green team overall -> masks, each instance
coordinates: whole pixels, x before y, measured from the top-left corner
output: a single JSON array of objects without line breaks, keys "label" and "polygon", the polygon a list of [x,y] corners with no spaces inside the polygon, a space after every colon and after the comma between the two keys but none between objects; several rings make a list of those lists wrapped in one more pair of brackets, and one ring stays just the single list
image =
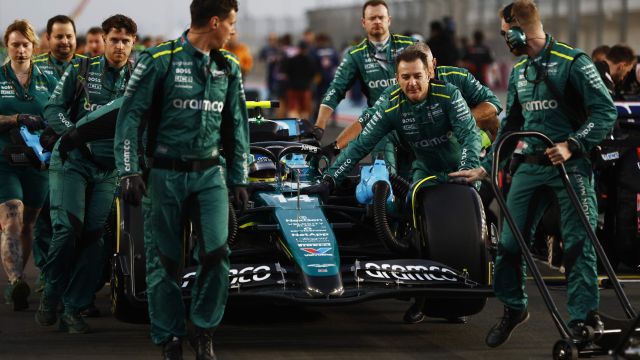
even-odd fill
[{"label": "green team overall", "polygon": [[[481,147],[486,150],[491,144],[491,138],[495,137],[496,128],[492,119],[503,110],[499,100],[490,89],[483,85],[466,69],[457,67],[445,66],[435,67],[435,59],[429,62],[429,72],[437,79],[456,86],[470,108],[477,126],[481,128],[480,132],[481,138]],[[414,158],[413,152],[409,146],[398,138],[398,134],[394,131],[390,137],[395,147],[397,157],[396,172],[399,176],[411,181],[411,165]],[[341,144],[347,143],[359,133],[360,129],[364,128],[374,114],[373,108],[364,111],[356,123],[344,130],[336,140],[336,149]],[[425,317],[422,311],[425,301],[419,297],[417,302],[408,309],[403,318],[406,323],[420,323]],[[376,105],[381,105],[400,93],[401,89],[397,84],[386,89],[377,100]],[[425,51],[430,59],[434,59],[430,49],[422,44],[414,46]],[[464,319],[452,318],[448,321],[457,322],[464,321]],[[482,128],[487,129],[486,133]]]},{"label": "green team overall", "polygon": [[131,68],[128,58],[135,40],[136,26],[132,20],[121,15],[116,15],[104,21],[107,44],[106,55],[74,62],[65,72],[45,109],[45,115],[54,131],[62,136],[54,149],[50,166],[50,194],[53,234],[44,270],[45,276],[45,285],[36,319],[42,325],[53,325],[56,320],[55,309],[61,298],[65,311],[60,320],[60,328],[71,333],[81,333],[89,331],[89,327],[79,314],[80,310],[91,304],[98,280],[102,272],[103,246],[102,236],[105,222],[111,208],[117,183],[117,177],[113,156],[113,140],[107,139],[85,142],[78,126],[79,120],[87,116],[90,123],[94,119],[90,114],[106,105],[114,106],[113,100],[122,97],[131,74]]},{"label": "green team overall", "polygon": [[[72,60],[86,58],[86,56],[75,53],[76,46],[75,33],[75,25],[72,19],[63,15],[59,15],[49,19],[47,26],[47,36],[51,50],[50,52],[41,54],[35,56],[33,62],[47,75],[53,78],[58,82]],[[33,248],[34,262],[37,267],[42,270],[46,262],[47,255],[52,234],[50,214],[49,196],[47,196],[42,210],[36,223]],[[42,271],[36,285],[36,291],[42,291],[44,284]]]},{"label": "green team overall", "polygon": [[[502,106],[499,100],[490,89],[482,85],[467,69],[447,66],[435,67],[435,79],[457,86],[463,98],[472,110],[481,104],[486,103],[495,108],[495,114],[499,114],[502,110]],[[393,133],[392,138],[398,152],[397,173],[406,179],[410,179],[411,162],[413,155],[410,148],[399,140],[396,133]],[[383,106],[388,106],[388,100],[396,96],[401,92],[401,88],[397,84],[387,88],[380,96],[376,102],[376,105]],[[364,128],[375,113],[374,108],[369,108],[362,113],[358,120],[360,128]],[[491,140],[485,131],[480,130],[482,146],[482,148],[486,148],[491,144]],[[350,135],[351,131],[346,130],[344,137],[339,136],[337,142],[348,142],[352,140],[347,138],[356,134]]]},{"label": "green team overall", "polygon": [[42,72],[59,82],[66,69],[74,60],[76,61],[83,58],[88,58],[84,55],[78,54],[74,54],[71,61],[58,60],[53,54],[49,53],[44,53],[38,55],[34,57],[33,63],[39,67]]},{"label": "green team overall", "polygon": [[[469,109],[456,86],[437,80],[429,81],[426,73],[427,55],[417,49],[408,49],[398,57],[398,76],[400,85],[403,90],[384,103],[380,103],[373,108],[374,112],[359,137],[354,141],[341,153],[326,173],[337,184],[348,175],[357,162],[369,153],[379,140],[395,129],[401,140],[409,145],[415,154],[416,159],[412,165],[412,180],[417,181],[434,175],[433,183],[439,183],[448,181],[447,174],[455,170],[475,168],[479,163],[480,141],[479,133]],[[412,88],[405,85],[414,86],[411,79],[404,79],[407,73],[411,74],[412,67],[405,71],[406,63],[418,69],[424,62],[424,76],[420,78],[422,95],[417,96]]]},{"label": "green team overall", "polygon": [[[509,79],[509,90],[507,102],[507,113],[520,106],[525,120],[523,130],[538,131],[550,137],[554,142],[569,141],[575,149],[565,165],[572,184],[594,229],[597,217],[596,199],[592,172],[588,154],[608,133],[616,119],[617,113],[610,97],[591,60],[579,51],[548,37],[546,48],[535,59],[525,58],[514,66]],[[554,190],[561,208],[561,229],[564,242],[564,259],[568,282],[568,309],[571,320],[584,320],[589,311],[598,309],[599,294],[598,290],[595,252],[573,207],[556,168],[540,161],[536,161],[545,150],[545,145],[535,139],[525,139],[522,153],[526,158],[525,163],[521,164],[513,176],[507,200],[507,205],[520,229],[524,226],[532,193],[543,184]],[[508,307],[518,309],[527,309],[527,296],[524,290],[525,264],[521,266],[520,249],[509,227],[505,226],[502,232],[495,267],[494,287],[498,298]],[[587,121],[577,130],[572,129],[572,121],[544,82],[539,84],[525,80],[530,76],[538,76],[530,61],[544,61],[554,72],[548,70],[548,79],[564,94],[569,83],[576,89],[591,113]],[[532,224],[537,224],[548,202],[546,202],[533,215]],[[485,167],[489,168],[488,158]]]},{"label": "green team overall", "polygon": [[[589,153],[608,133],[616,119],[617,113],[610,96],[590,58],[580,50],[555,40],[543,31],[536,9],[528,0],[520,0],[502,9],[502,28],[511,51],[518,56],[527,54],[514,65],[509,80],[507,102],[507,116],[501,125],[499,136],[506,131],[521,128],[527,131],[538,131],[549,137],[556,145],[550,149],[538,139],[526,138],[519,143],[516,150],[524,160],[514,172],[506,204],[521,232],[529,216],[532,224],[538,224],[548,200],[536,209],[530,209],[533,195],[540,187],[545,186],[553,190],[560,206],[561,233],[564,242],[563,257],[567,280],[569,327],[574,329],[589,319],[589,313],[598,309],[599,297],[595,251],[571,202],[555,165],[564,163],[571,183],[593,228],[597,218],[596,199]],[[524,290],[526,267],[522,260],[520,248],[509,227],[505,226],[502,231],[494,271],[494,287],[496,295],[505,306],[503,319],[490,330],[485,341],[489,347],[496,347],[507,341],[514,328],[529,318],[527,296]],[[482,168],[466,172],[469,181],[483,176],[490,167],[492,156],[487,156]],[[529,239],[535,231],[534,225],[524,236]],[[512,9],[517,7],[520,18],[512,17]],[[586,112],[580,121],[578,115],[580,111]],[[595,327],[600,324],[592,318]],[[514,24],[524,24],[521,29]]]},{"label": "green team overall", "polygon": [[[18,229],[4,219],[0,222],[4,227],[1,231],[2,263],[8,277],[9,285],[5,291],[5,301],[13,304],[15,310],[22,310],[28,306],[27,297],[30,291],[24,279],[24,268],[30,252],[31,234],[37,214],[42,207],[48,192],[48,177],[46,171],[29,166],[12,166],[4,154],[0,154],[0,202],[3,206],[23,207],[21,218],[22,228]],[[11,144],[10,131],[23,124],[33,131],[44,128],[43,115],[42,111],[55,86],[55,79],[45,75],[36,65],[31,68],[31,80],[26,85],[26,90],[18,81],[10,62],[0,68],[0,119],[0,151],[4,152],[6,147]],[[21,202],[22,206],[15,204],[16,200]]]},{"label": "green team overall", "polygon": [[[213,353],[211,342],[212,331],[220,322],[224,312],[228,292],[229,250],[227,243],[228,203],[227,183],[245,202],[248,173],[248,121],[239,62],[230,52],[217,50],[223,45],[213,46],[207,55],[193,44],[207,36],[224,36],[217,32],[233,28],[235,9],[219,17],[206,12],[194,14],[198,0],[192,4],[192,30],[197,24],[194,16],[207,17],[199,20],[212,31],[185,31],[180,38],[146,50],[141,54],[133,74],[117,124],[115,147],[116,160],[124,201],[138,206],[143,192],[147,195],[142,200],[144,214],[147,293],[151,323],[151,336],[154,343],[163,345],[164,358],[181,358],[181,338],[186,335],[185,308],[178,279],[183,252],[181,242],[183,219],[190,219],[198,239],[195,252],[197,262],[196,281],[191,292],[190,318],[196,328],[198,358],[208,359]],[[139,163],[138,132],[143,114],[151,110],[148,130],[150,147],[145,151],[153,153],[145,189]],[[220,146],[224,148],[226,168],[220,163]],[[153,98],[159,86],[160,99]]]},{"label": "green team overall", "polygon": [[[315,126],[314,134],[319,141],[331,116],[348,91],[356,81],[359,82],[363,93],[367,99],[367,106],[371,107],[387,87],[395,84],[395,58],[407,47],[415,43],[413,38],[389,32],[390,19],[385,1],[368,1],[363,5],[362,24],[368,36],[358,44],[349,48],[345,53],[342,61],[337,69],[333,79],[322,100]],[[386,137],[374,148],[374,153],[384,152],[385,158],[389,162],[395,164],[395,154],[393,146]]]}]

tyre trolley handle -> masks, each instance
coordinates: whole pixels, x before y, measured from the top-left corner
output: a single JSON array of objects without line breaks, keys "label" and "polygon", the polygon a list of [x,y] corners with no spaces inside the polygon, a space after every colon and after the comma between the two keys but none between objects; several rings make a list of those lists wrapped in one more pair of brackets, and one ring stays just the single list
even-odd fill
[{"label": "tyre trolley handle", "polygon": [[[530,252],[522,234],[519,230],[511,214],[507,208],[506,203],[498,186],[498,172],[501,147],[510,138],[534,137],[540,139],[550,147],[555,146],[554,142],[548,137],[542,133],[530,131],[507,132],[494,144],[495,148],[493,158],[491,184],[497,200],[510,228],[519,244],[526,262],[530,270],[557,327],[563,338],[567,339],[571,337],[568,325],[562,320],[559,312],[547,288]],[[612,282],[615,292],[629,320],[635,318],[636,314],[621,286],[619,281],[609,261],[590,224],[588,219],[581,206],[577,195],[572,187],[564,164],[556,165],[573,206],[578,214],[590,240],[593,245],[600,260]]]}]

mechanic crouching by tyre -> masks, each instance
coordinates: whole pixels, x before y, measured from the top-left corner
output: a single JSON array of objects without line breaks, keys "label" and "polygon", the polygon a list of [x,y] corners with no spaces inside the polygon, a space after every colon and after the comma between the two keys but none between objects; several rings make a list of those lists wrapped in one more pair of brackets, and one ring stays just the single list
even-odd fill
[{"label": "mechanic crouching by tyre", "polygon": [[396,79],[402,91],[396,96],[382,102],[378,102],[372,109],[366,110],[373,114],[360,134],[336,159],[319,184],[304,188],[301,192],[327,194],[350,173],[354,166],[371,151],[381,138],[395,130],[402,141],[409,144],[416,156],[412,166],[412,178],[414,182],[431,176],[435,177],[430,184],[447,182],[449,178],[447,174],[455,170],[472,169],[479,165],[479,155],[481,147],[480,135],[470,111],[459,90],[455,86],[430,78],[428,70],[429,56],[417,46],[408,46],[396,59]]},{"label": "mechanic crouching by tyre", "polygon": [[[14,312],[28,308],[28,296],[31,291],[24,278],[24,270],[31,251],[34,225],[45,200],[48,189],[48,175],[34,152],[24,144],[13,144],[12,138],[21,137],[21,132],[36,132],[46,127],[41,113],[55,85],[55,79],[44,74],[32,61],[33,48],[38,42],[33,26],[25,20],[17,20],[8,26],[4,34],[4,42],[7,47],[10,61],[3,65],[0,70],[0,143],[0,182],[0,258],[9,282],[4,291],[5,303],[12,305]],[[13,148],[19,153],[14,153]]]},{"label": "mechanic crouching by tyre", "polygon": [[[56,134],[61,135],[54,148],[50,165],[50,199],[53,234],[44,270],[45,285],[36,314],[36,322],[42,326],[52,326],[57,320],[56,310],[61,299],[64,306],[64,312],[60,318],[59,329],[71,334],[89,332],[89,326],[80,314],[80,310],[91,304],[98,280],[102,272],[103,246],[102,237],[105,222],[111,208],[117,184],[117,178],[113,156],[113,144],[111,138],[87,143],[85,132],[79,129],[80,120],[105,107],[112,106],[115,99],[122,97],[131,74],[129,56],[136,40],[137,26],[134,21],[124,15],[115,15],[102,22],[106,40],[105,56],[76,60],[66,70],[57,86],[44,111],[50,127]],[[116,126],[112,122],[111,129]]]},{"label": "mechanic crouching by tyre", "polygon": [[[556,40],[544,32],[536,5],[530,0],[518,0],[499,11],[502,22],[502,31],[510,51],[517,56],[524,56],[515,64],[510,76],[507,99],[507,116],[501,125],[498,137],[507,131],[521,130],[541,132],[556,142],[556,146],[547,149],[540,141],[527,138],[519,142],[515,150],[523,160],[513,175],[506,204],[521,231],[524,227],[530,202],[535,191],[542,186],[550,187],[557,197],[560,207],[561,231],[564,242],[564,258],[568,287],[568,310],[571,320],[568,325],[574,331],[582,326],[589,317],[594,328],[602,328],[598,316],[588,316],[589,312],[598,311],[599,297],[595,251],[580,220],[571,203],[555,165],[565,164],[571,183],[591,224],[595,228],[597,212],[592,170],[588,154],[608,134],[616,119],[617,113],[611,98],[595,67],[588,56],[581,51]],[[496,347],[507,341],[514,329],[528,319],[527,296],[524,290],[526,268],[522,262],[521,251],[509,227],[505,226],[500,237],[494,273],[494,288],[496,295],[505,305],[503,318],[489,331],[485,341],[489,347]],[[465,176],[469,182],[487,178],[492,157],[488,156],[480,168],[453,173],[449,176]],[[541,206],[534,210],[532,224],[537,224],[545,209]],[[530,234],[524,234],[526,239],[535,232],[533,227]]]},{"label": "mechanic crouching by tyre", "polygon": [[[417,49],[423,51],[429,59],[427,73],[429,77],[455,85],[460,91],[463,98],[468,105],[480,131],[483,149],[488,147],[495,138],[500,123],[497,116],[502,110],[502,106],[499,100],[488,87],[482,85],[467,69],[448,66],[436,67],[436,59],[433,55],[428,45],[420,42],[413,45]],[[365,111],[358,119],[342,131],[338,136],[334,145],[334,151],[338,152],[342,148],[346,147],[349,142],[356,138],[362,129],[372,117],[374,107]],[[411,175],[411,164],[413,160],[413,151],[398,140],[395,131],[391,136],[392,141],[396,148],[396,157],[397,161],[395,165],[397,174],[408,180]],[[419,298],[405,313],[403,320],[408,323],[419,323],[425,319],[422,309],[424,301]],[[379,97],[378,102],[384,102],[398,94],[402,89],[397,85],[391,85]],[[482,186],[480,194],[484,204],[489,204],[492,198],[491,188]],[[464,319],[450,318],[451,322],[464,322]],[[487,208],[484,213],[489,213]]]},{"label": "mechanic crouching by tyre", "polygon": [[[114,148],[123,200],[137,207],[142,202],[144,216],[147,293],[152,341],[161,346],[164,359],[182,359],[182,340],[186,335],[185,306],[178,281],[182,255],[181,238],[185,217],[191,221],[197,242],[194,252],[197,256],[196,280],[191,292],[190,319],[197,329],[193,343],[197,359],[215,359],[213,348],[213,331],[219,325],[225,310],[229,286],[228,209],[229,199],[226,181],[231,186],[237,203],[245,207],[248,200],[246,188],[248,177],[248,121],[239,62],[233,55],[220,49],[234,32],[238,7],[236,0],[194,0],[191,4],[191,27],[176,40],[161,44],[142,53],[134,71],[118,118]],[[148,115],[146,162],[150,168],[145,180],[139,164],[139,131],[144,115]],[[224,149],[226,170],[220,162],[220,144]]]}]

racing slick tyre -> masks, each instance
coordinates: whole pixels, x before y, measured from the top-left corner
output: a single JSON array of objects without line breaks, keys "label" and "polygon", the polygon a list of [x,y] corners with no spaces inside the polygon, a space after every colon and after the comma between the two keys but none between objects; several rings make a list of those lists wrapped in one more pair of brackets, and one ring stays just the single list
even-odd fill
[{"label": "racing slick tyre", "polygon": [[[423,252],[423,257],[446,265],[460,272],[468,274],[468,279],[476,282],[480,286],[489,286],[489,258],[486,250],[487,228],[482,202],[476,190],[470,186],[454,184],[444,184],[422,189],[416,199],[417,227],[420,233]],[[475,314],[481,311],[486,303],[486,297],[473,297],[471,298],[427,298],[423,312],[428,316],[451,319]]]},{"label": "racing slick tyre", "polygon": [[146,299],[140,299],[146,289],[145,274],[144,243],[144,235],[143,216],[141,207],[133,207],[116,198],[116,245],[115,254],[111,260],[111,277],[110,281],[111,297],[111,311],[116,319],[124,322],[137,323],[149,323]]},{"label": "racing slick tyre", "polygon": [[146,306],[137,306],[127,297],[127,289],[131,287],[131,277],[123,274],[118,263],[118,258],[114,256],[112,266],[112,274],[110,283],[111,295],[111,310],[115,318],[124,322],[141,324],[144,323],[149,323],[148,311]]}]

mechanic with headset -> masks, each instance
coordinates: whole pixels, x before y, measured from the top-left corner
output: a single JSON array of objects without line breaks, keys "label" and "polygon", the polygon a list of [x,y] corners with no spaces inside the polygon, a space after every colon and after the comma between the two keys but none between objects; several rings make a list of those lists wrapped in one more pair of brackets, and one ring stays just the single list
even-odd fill
[{"label": "mechanic with headset", "polygon": [[[198,262],[196,280],[191,292],[190,318],[196,329],[195,346],[197,359],[214,359],[213,332],[222,319],[228,294],[229,281],[228,214],[229,208],[227,184],[232,187],[237,206],[246,207],[248,200],[247,192],[249,145],[248,120],[239,62],[230,52],[220,50],[234,32],[238,7],[237,0],[193,0],[191,4],[191,27],[178,39],[161,44],[142,53],[132,76],[117,123],[114,149],[123,199],[134,206],[142,201],[144,216],[147,294],[153,342],[163,346],[163,359],[182,359],[182,340],[187,333],[181,286],[177,283],[183,254],[180,241],[185,217],[191,221],[197,242],[194,252]],[[139,129],[146,111],[150,111],[146,159],[149,169],[145,183],[139,163],[140,157],[138,147]],[[223,145],[226,169],[221,162],[219,145]]]},{"label": "mechanic with headset", "polygon": [[83,308],[91,304],[98,279],[102,273],[103,245],[102,236],[105,222],[112,205],[117,183],[113,153],[113,141],[109,139],[88,142],[78,127],[80,119],[122,96],[131,75],[130,55],[136,38],[137,26],[133,20],[123,15],[115,15],[106,19],[102,24],[106,40],[105,54],[99,57],[77,60],[67,68],[45,108],[45,116],[54,132],[62,136],[53,150],[50,166],[50,196],[53,233],[46,264],[43,269],[45,276],[45,285],[36,314],[36,322],[42,326],[54,325],[57,319],[56,310],[61,299],[64,306],[64,312],[60,318],[60,329],[73,333],[84,333],[89,331],[89,327],[79,312]]},{"label": "mechanic with headset", "polygon": [[416,159],[412,165],[412,180],[416,181],[431,177],[430,185],[449,181],[447,174],[455,170],[470,169],[479,166],[479,155],[481,148],[481,141],[479,131],[468,107],[459,90],[455,86],[430,77],[428,67],[432,60],[419,46],[413,45],[405,49],[396,59],[396,78],[401,90],[387,101],[379,103],[373,107],[372,115],[359,136],[340,154],[329,168],[320,183],[301,190],[307,193],[327,194],[349,174],[358,161],[367,155],[380,139],[395,130],[401,140],[409,145],[415,154]]},{"label": "mechanic with headset", "polygon": [[[565,164],[572,185],[593,228],[596,224],[597,212],[592,170],[588,153],[602,140],[612,127],[617,117],[616,109],[608,92],[590,58],[580,50],[558,41],[544,32],[536,4],[531,0],[518,0],[499,11],[503,34],[511,52],[522,57],[514,66],[510,75],[507,99],[507,116],[501,125],[499,135],[514,130],[538,131],[548,136],[557,144],[549,149],[540,140],[528,138],[521,140],[515,148],[523,160],[513,175],[507,201],[507,205],[520,229],[524,227],[530,202],[536,189],[542,186],[550,187],[557,197],[560,207],[562,237],[564,241],[564,259],[568,284],[568,310],[571,320],[569,325],[573,332],[586,321],[598,329],[602,326],[597,315],[588,314],[599,309],[599,298],[595,252],[577,213],[571,203],[557,169],[551,165]],[[509,227],[504,227],[500,239],[494,273],[494,287],[496,295],[505,305],[503,318],[492,327],[486,338],[487,346],[496,347],[507,341],[514,329],[528,319],[527,298],[524,288],[526,269],[521,257],[521,251]],[[452,173],[451,176],[463,176],[472,181],[487,177],[492,157],[487,157],[480,168]],[[532,223],[537,224],[544,210],[542,206],[534,210]],[[527,239],[536,230],[531,228],[531,234],[524,234]]]},{"label": "mechanic with headset", "polygon": [[[8,26],[4,34],[4,42],[8,49],[9,61],[0,68],[0,149],[3,153],[0,157],[0,178],[2,182],[0,189],[0,252],[2,264],[6,272],[9,283],[4,292],[6,303],[12,304],[14,310],[22,310],[28,307],[27,300],[30,290],[24,278],[24,269],[31,251],[33,227],[47,195],[48,187],[47,172],[42,170],[40,162],[33,151],[24,146],[19,150],[25,154],[31,151],[28,163],[13,163],[11,137],[20,137],[20,127],[25,127],[31,133],[45,128],[45,124],[42,118],[42,111],[51,93],[55,87],[55,80],[41,71],[32,61],[32,51],[37,42],[37,37],[31,24],[24,20],[17,20]],[[30,161],[36,167],[31,168]]]},{"label": "mechanic with headset", "polygon": [[[389,28],[391,21],[388,11],[388,6],[384,0],[369,0],[362,6],[362,25],[367,33],[367,38],[347,50],[341,63],[336,71],[335,76],[323,98],[314,128],[314,135],[318,141],[321,139],[328,122],[340,102],[344,98],[347,91],[356,81],[360,82],[362,90],[367,99],[367,103],[370,108],[388,86],[395,85],[395,58],[406,47],[415,43],[413,38],[390,33]],[[388,161],[394,162],[395,156],[388,140],[384,140],[376,147],[375,152],[384,152]]]}]

